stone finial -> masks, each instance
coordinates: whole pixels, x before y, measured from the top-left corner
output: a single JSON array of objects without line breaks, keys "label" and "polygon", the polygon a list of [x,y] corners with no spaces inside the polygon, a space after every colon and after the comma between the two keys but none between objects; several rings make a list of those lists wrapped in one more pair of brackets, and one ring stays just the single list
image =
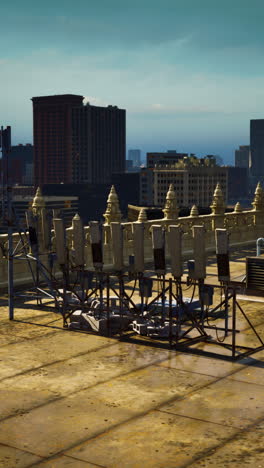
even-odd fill
[{"label": "stone finial", "polygon": [[234,212],[238,213],[242,212],[242,207],[240,203],[238,202],[237,202],[234,208]]},{"label": "stone finial", "polygon": [[32,206],[32,211],[35,216],[41,215],[42,211],[45,207],[45,203],[40,187],[38,187],[34,198],[33,197]]},{"label": "stone finial", "polygon": [[42,194],[40,187],[38,187],[34,198],[33,197],[32,208],[39,209],[44,208],[45,206],[45,202],[43,197]]},{"label": "stone finial", "polygon": [[148,220],[146,210],[145,208],[142,208],[139,213],[139,215],[137,221],[138,222],[143,223],[147,221]]},{"label": "stone finial", "polygon": [[76,220],[79,221],[80,219],[80,217],[78,213],[76,213],[75,216],[74,216],[72,221]]},{"label": "stone finial", "polygon": [[81,219],[78,213],[76,213],[72,219],[72,227],[73,229],[81,223],[82,223],[81,220]]},{"label": "stone finial", "polygon": [[262,188],[260,182],[258,182],[255,192],[255,194],[253,202],[252,201],[253,209],[256,211],[264,211],[264,193]]},{"label": "stone finial", "polygon": [[199,212],[197,206],[195,205],[193,205],[191,209],[190,214],[191,217],[195,217],[199,216]]},{"label": "stone finial", "polygon": [[112,185],[107,201],[107,206],[105,214],[103,215],[107,224],[109,224],[112,222],[120,222],[121,220],[121,212],[119,206],[119,200],[115,190],[115,187]]},{"label": "stone finial", "polygon": [[174,189],[173,184],[170,184],[168,192],[167,191],[165,206],[163,210],[164,215],[164,219],[166,219],[170,220],[177,219],[178,217],[179,210],[178,209],[176,197]]},{"label": "stone finial", "polygon": [[214,215],[223,215],[225,212],[225,204],[223,195],[221,187],[219,183],[217,183],[214,193],[213,198],[212,205],[210,206]]}]

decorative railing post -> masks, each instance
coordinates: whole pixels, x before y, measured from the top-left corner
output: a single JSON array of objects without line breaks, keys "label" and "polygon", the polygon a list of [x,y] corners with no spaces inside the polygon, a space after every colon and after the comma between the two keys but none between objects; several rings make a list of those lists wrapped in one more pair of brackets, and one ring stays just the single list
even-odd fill
[{"label": "decorative railing post", "polygon": [[163,211],[164,215],[164,219],[170,221],[174,221],[178,219],[179,210],[177,204],[176,195],[174,189],[173,184],[170,184],[168,192],[167,192],[165,204]]},{"label": "decorative railing post", "polygon": [[134,256],[134,272],[144,272],[144,266],[145,250],[148,239],[146,235],[147,231],[145,228],[145,224],[148,220],[146,210],[145,208],[141,208],[137,221],[133,222],[132,227],[132,249],[129,253]]},{"label": "decorative railing post", "polygon": [[237,202],[234,208],[234,212],[237,213],[241,213],[243,211],[242,208],[241,204],[238,202]]},{"label": "decorative railing post", "polygon": [[224,226],[225,204],[225,203],[221,187],[219,183],[217,183],[214,193],[213,198],[212,204],[210,207],[212,211],[212,230],[215,230],[216,228],[220,228]]},{"label": "decorative railing post", "polygon": [[83,224],[79,214],[77,214],[73,217],[72,222],[72,246],[74,254],[74,260],[75,266],[83,266],[84,264],[84,233]]},{"label": "decorative railing post", "polygon": [[256,187],[254,199],[252,203],[253,208],[252,210],[254,213],[254,223],[256,226],[261,225],[264,223],[264,193],[262,188],[260,182],[259,182]]},{"label": "decorative railing post", "polygon": [[121,213],[119,205],[119,200],[114,186],[112,185],[107,201],[107,207],[105,212],[103,216],[104,216],[105,220],[105,224],[110,225],[112,221],[113,222],[121,222]]},{"label": "decorative railing post", "polygon": [[140,212],[139,213],[138,218],[136,222],[139,223],[143,223],[147,221],[148,220],[146,210],[145,208],[141,208]]},{"label": "decorative railing post", "polygon": [[46,218],[45,213],[46,215],[45,204],[45,203],[40,187],[38,187],[34,198],[33,197],[32,208],[32,213],[33,215],[36,220],[36,226],[39,252],[43,252],[44,248],[44,232],[45,226],[43,226],[43,223]]},{"label": "decorative railing post", "polygon": [[104,214],[105,221],[104,226],[104,238],[103,242],[104,248],[104,263],[111,263],[111,235],[110,224],[113,222],[121,222],[121,217],[122,217],[119,205],[119,200],[114,186],[112,185],[107,201],[107,206],[106,210]]},{"label": "decorative railing post", "polygon": [[190,217],[195,217],[199,216],[199,212],[197,206],[195,205],[193,205],[190,212]]}]

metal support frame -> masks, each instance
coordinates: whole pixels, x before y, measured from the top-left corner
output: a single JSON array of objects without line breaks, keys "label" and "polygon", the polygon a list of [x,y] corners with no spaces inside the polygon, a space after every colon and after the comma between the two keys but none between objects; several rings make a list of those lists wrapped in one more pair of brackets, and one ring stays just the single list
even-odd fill
[{"label": "metal support frame", "polygon": [[[38,306],[45,307],[41,300],[46,297],[52,301],[54,312],[62,314],[63,327],[68,328],[72,315],[76,310],[80,310],[82,314],[93,311],[91,304],[91,299],[98,298],[100,303],[99,315],[107,318],[107,335],[112,337],[111,319],[110,292],[119,300],[119,317],[123,318],[128,314],[134,320],[141,320],[141,324],[150,321],[157,322],[164,327],[168,326],[168,335],[159,338],[173,349],[181,351],[213,356],[218,358],[236,360],[264,349],[264,342],[237,300],[237,294],[242,284],[228,281],[219,285],[204,285],[204,279],[182,281],[180,277],[166,279],[164,271],[158,271],[152,276],[146,276],[142,273],[127,274],[122,271],[103,271],[103,265],[98,266],[93,270],[86,270],[84,265],[75,266],[70,263],[68,249],[65,264],[60,265],[61,278],[57,278],[52,266],[48,267],[42,261],[37,243],[29,249],[30,241],[27,231],[22,231],[12,205],[12,189],[7,182],[6,193],[7,216],[8,230],[8,282],[9,304],[9,319],[14,321],[14,300],[13,267],[14,259],[27,262],[32,276],[33,286],[33,294],[22,296],[36,300]],[[241,313],[258,340],[260,346],[252,347],[240,346],[237,342],[237,310]],[[205,286],[218,289],[222,292],[220,302],[210,309],[205,304],[203,292]],[[220,353],[214,353],[195,348],[200,342],[204,342],[217,345],[230,351],[230,357]],[[158,290],[156,294],[149,294],[144,291],[145,283],[151,279],[157,282]],[[116,334],[127,340],[134,339],[135,332],[121,327]],[[184,298],[184,288],[194,288],[189,304]],[[199,303],[198,309],[193,310],[194,291],[198,289]],[[13,242],[13,225],[19,234],[19,242],[14,249]],[[210,321],[220,309],[222,316],[216,324],[211,324]],[[95,283],[85,284],[86,275],[94,275]],[[134,286],[130,294],[127,284],[134,280]],[[140,296],[140,304],[136,304],[135,293]],[[216,334],[215,340],[208,332]],[[158,341],[153,338],[148,338],[151,342]],[[50,246],[49,255],[54,255]],[[36,265],[36,272],[32,266],[32,262]],[[224,332],[220,340],[218,334]],[[139,334],[136,342],[140,342]],[[73,300],[69,300],[70,294]]]},{"label": "metal support frame", "polygon": [[[264,349],[264,342],[237,300],[237,293],[241,288],[241,284],[228,282],[220,285],[206,285],[220,291],[221,299],[215,306],[209,309],[205,306],[202,293],[205,281],[183,281],[179,278],[171,278],[167,279],[163,276],[151,276],[152,280],[157,282],[159,289],[151,298],[149,302],[142,292],[142,282],[151,279],[140,274],[133,275],[134,284],[133,291],[129,294],[127,283],[131,283],[131,275],[116,271],[108,272],[99,270],[85,270],[83,266],[79,267],[70,267],[69,262],[61,267],[62,271],[62,279],[57,279],[41,262],[39,257],[27,254],[26,258],[37,262],[39,273],[45,284],[41,289],[39,283],[35,284],[37,293],[41,293],[53,300],[54,312],[61,313],[64,327],[68,328],[69,322],[74,311],[79,310],[83,313],[92,312],[91,299],[99,297],[100,303],[99,316],[106,313],[107,321],[107,335],[112,337],[111,328],[111,317],[110,296],[112,292],[119,302],[119,313],[122,318],[128,311],[135,320],[139,319],[143,321],[155,317],[162,323],[169,323],[169,337],[161,339],[172,349],[190,353],[206,355],[224,359],[237,360]],[[241,313],[258,340],[260,346],[252,347],[242,346],[238,344],[237,336],[239,332],[236,327],[238,310]],[[212,352],[194,347],[202,342],[219,346],[219,352]],[[126,340],[135,340],[135,333],[121,328],[116,335]],[[196,310],[192,309],[194,294],[196,287],[199,295],[199,306]],[[184,298],[184,289],[186,288],[193,288],[193,293],[189,303]],[[84,279],[87,274],[94,275],[94,284],[86,285]],[[141,302],[137,306],[134,295],[141,293]],[[215,318],[220,309],[221,317],[212,325],[210,321]],[[70,292],[77,302],[72,304],[67,297]],[[230,351],[230,355],[223,354],[220,350],[224,348]],[[141,342],[141,336],[137,335],[137,342]],[[148,338],[152,343],[158,340]],[[159,312],[157,312],[157,304],[159,304]],[[212,337],[213,331],[217,337]],[[223,334],[220,340],[219,333]],[[142,342],[146,343],[146,337]]]},{"label": "metal support frame", "polygon": [[[214,325],[209,325],[208,316],[207,312],[202,320],[203,313],[201,306],[201,319],[201,330],[198,326],[194,327],[199,332],[196,336],[183,340],[184,336],[173,338],[170,341],[171,346],[180,351],[211,356],[223,359],[236,360],[246,357],[259,351],[264,349],[264,342],[260,335],[257,331],[254,326],[237,300],[237,291],[241,292],[241,285],[230,282],[224,286],[224,299],[209,311],[211,316],[224,305],[223,316],[224,326]],[[237,334],[242,332],[237,329],[237,309],[240,312],[259,342],[259,345],[255,347],[244,346],[237,343]],[[200,341],[203,341],[207,343],[217,345],[225,348],[230,351],[230,355],[225,355],[220,352],[219,353],[192,348],[193,345]],[[213,338],[206,333],[206,330],[213,330],[216,334],[216,339]],[[210,285],[216,289],[222,289],[223,285]],[[224,332],[223,338],[219,339],[218,332]],[[225,342],[229,335],[231,338],[231,343]],[[230,328],[228,328],[228,321],[230,318],[232,324]],[[231,313],[231,317],[229,317],[229,310]]]}]

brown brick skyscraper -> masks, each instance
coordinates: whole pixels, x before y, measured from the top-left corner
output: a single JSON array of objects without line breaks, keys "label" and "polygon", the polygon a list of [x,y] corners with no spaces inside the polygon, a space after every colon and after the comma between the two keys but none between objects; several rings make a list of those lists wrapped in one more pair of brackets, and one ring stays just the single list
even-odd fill
[{"label": "brown brick skyscraper", "polygon": [[83,96],[66,94],[54,96],[33,97],[34,144],[35,186],[53,183],[88,183],[93,184],[110,182],[112,174],[125,172],[126,144],[126,111],[115,106],[101,107],[88,104],[83,105]]},{"label": "brown brick skyscraper", "polygon": [[34,142],[34,171],[35,185],[38,186],[49,183],[72,183],[72,108],[82,106],[83,96],[77,95],[66,94],[61,95],[38,97],[33,97],[33,120]]}]

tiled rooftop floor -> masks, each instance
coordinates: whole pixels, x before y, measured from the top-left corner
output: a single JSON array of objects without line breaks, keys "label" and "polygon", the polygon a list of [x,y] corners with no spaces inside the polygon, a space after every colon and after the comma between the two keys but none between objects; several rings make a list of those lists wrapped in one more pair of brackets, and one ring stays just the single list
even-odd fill
[{"label": "tiled rooftop floor", "polygon": [[[58,468],[63,467],[83,468],[94,467],[172,468],[181,467],[245,467],[264,468],[264,350],[237,362],[232,362],[206,357],[182,353],[141,343],[119,341],[114,339],[63,330],[61,319],[30,304],[16,307],[14,323],[7,320],[6,300],[2,297],[0,323],[0,396],[1,419],[0,432],[0,466],[4,468],[38,466]],[[264,334],[264,304],[259,302],[241,302],[260,333]],[[238,258],[232,265],[233,276],[239,276],[244,263]],[[246,330],[244,340],[251,344],[251,335],[247,323],[240,318],[239,325]],[[215,265],[211,264],[208,269],[209,275],[215,275]],[[213,348],[215,352],[216,345],[200,344],[200,348]]]}]

